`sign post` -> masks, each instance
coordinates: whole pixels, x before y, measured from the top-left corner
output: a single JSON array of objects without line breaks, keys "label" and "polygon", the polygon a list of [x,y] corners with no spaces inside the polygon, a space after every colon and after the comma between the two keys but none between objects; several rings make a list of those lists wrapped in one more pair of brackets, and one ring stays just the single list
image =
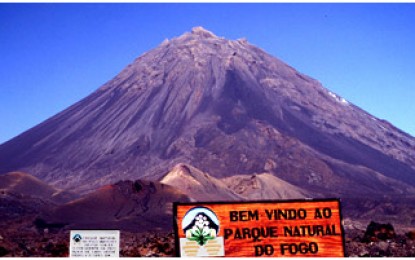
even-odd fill
[{"label": "sign post", "polygon": [[176,237],[176,251],[181,256],[206,256],[249,257],[344,257],[344,232],[341,223],[340,201],[336,199],[320,199],[318,200],[303,200],[224,203],[220,202],[194,203],[174,203],[174,214]]}]

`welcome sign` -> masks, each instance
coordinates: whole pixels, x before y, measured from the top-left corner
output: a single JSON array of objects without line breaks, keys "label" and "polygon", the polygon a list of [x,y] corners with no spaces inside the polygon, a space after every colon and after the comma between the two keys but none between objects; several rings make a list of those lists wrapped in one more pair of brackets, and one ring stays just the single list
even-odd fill
[{"label": "welcome sign", "polygon": [[344,233],[341,223],[340,201],[336,199],[322,199],[316,200],[267,201],[255,202],[217,203],[174,203],[174,214],[176,237],[176,251],[181,256],[200,256],[253,257],[257,256],[280,257],[344,257]]}]

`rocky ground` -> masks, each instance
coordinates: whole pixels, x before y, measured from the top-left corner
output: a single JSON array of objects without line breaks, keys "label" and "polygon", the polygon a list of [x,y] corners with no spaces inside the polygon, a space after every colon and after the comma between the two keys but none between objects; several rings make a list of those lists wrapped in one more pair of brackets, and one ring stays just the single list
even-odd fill
[{"label": "rocky ground", "polygon": [[[57,228],[38,229],[34,224],[35,215],[27,215],[26,217],[17,219],[8,218],[0,223],[0,257],[69,257],[69,243],[70,231]],[[139,256],[150,257],[175,256],[174,238],[174,234],[170,232],[159,233],[155,232],[149,233],[137,233],[121,231],[120,256],[125,257],[135,257]]]},{"label": "rocky ground", "polygon": [[363,242],[358,238],[346,238],[345,251],[346,249],[346,256],[353,257],[415,257],[415,240],[409,240],[406,236],[402,235],[398,235],[395,239],[384,241],[371,242],[367,243]]},{"label": "rocky ground", "polygon": [[415,237],[410,237],[409,234],[398,234],[391,238],[384,240],[379,239],[374,241],[368,241],[364,239],[365,231],[357,231],[357,230],[346,235],[345,244],[345,248],[346,256],[351,257],[415,257]]},{"label": "rocky ground", "polygon": [[[370,257],[375,256],[398,257],[415,257],[415,231],[403,233],[396,233],[392,225],[380,224],[372,224],[364,226],[360,225],[354,226],[346,223],[345,228],[346,235],[345,242],[345,248],[346,256],[351,257]],[[34,257],[38,256],[47,257],[67,257],[69,249],[69,231],[59,232],[55,232],[58,230],[39,230],[34,227],[28,222],[23,221],[14,224],[14,228],[10,225],[3,226],[0,230],[0,257],[4,256],[9,257]],[[152,257],[175,256],[174,236],[174,232],[158,233],[141,233],[121,232],[120,257]]]},{"label": "rocky ground", "polygon": [[[15,232],[11,233],[2,231],[3,235],[0,235],[0,257],[69,257],[69,231],[57,234],[39,234],[35,232]],[[175,256],[174,237],[174,233],[142,234],[137,234],[126,232],[121,232],[120,257],[152,257]]]}]

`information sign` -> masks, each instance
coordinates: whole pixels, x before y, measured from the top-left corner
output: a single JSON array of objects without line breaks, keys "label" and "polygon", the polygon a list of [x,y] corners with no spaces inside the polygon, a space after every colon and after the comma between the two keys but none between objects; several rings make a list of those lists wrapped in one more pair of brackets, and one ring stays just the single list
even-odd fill
[{"label": "information sign", "polygon": [[70,230],[70,257],[119,257],[120,231],[118,230]]}]

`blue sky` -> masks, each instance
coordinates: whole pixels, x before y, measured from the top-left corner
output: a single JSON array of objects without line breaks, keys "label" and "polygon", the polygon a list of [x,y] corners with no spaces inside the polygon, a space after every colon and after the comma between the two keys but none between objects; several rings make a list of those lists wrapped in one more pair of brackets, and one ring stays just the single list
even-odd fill
[{"label": "blue sky", "polygon": [[301,72],[319,80],[324,86],[379,118],[385,119],[415,137],[415,4],[169,4],[1,4],[0,6],[0,143],[6,141],[61,111],[89,94],[113,77],[137,57],[160,44],[164,39],[178,36],[196,26],[202,26],[220,36],[233,39],[245,37],[251,43],[281,59]]}]

